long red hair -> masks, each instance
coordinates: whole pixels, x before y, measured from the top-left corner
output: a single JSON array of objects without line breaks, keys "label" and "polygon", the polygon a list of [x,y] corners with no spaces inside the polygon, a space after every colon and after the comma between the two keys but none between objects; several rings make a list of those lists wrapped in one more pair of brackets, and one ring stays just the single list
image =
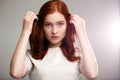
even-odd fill
[{"label": "long red hair", "polygon": [[32,57],[36,59],[44,59],[42,58],[46,55],[48,48],[48,40],[45,38],[43,28],[44,20],[46,16],[46,15],[54,13],[56,10],[56,8],[58,12],[64,15],[65,19],[66,19],[67,25],[66,33],[61,45],[60,46],[61,49],[65,57],[70,61],[75,61],[79,59],[81,57],[76,57],[75,54],[75,49],[73,44],[75,41],[76,32],[75,31],[74,25],[70,23],[70,16],[71,16],[66,5],[63,1],[57,0],[51,0],[53,1],[49,1],[44,4],[41,8],[38,14],[38,16],[37,14],[39,20],[34,20],[32,32],[29,38],[29,39],[31,50]]}]

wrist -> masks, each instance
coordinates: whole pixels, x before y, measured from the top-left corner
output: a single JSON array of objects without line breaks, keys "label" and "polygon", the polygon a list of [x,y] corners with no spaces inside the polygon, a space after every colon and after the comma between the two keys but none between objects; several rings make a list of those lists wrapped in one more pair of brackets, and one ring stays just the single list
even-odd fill
[{"label": "wrist", "polygon": [[87,33],[85,32],[80,32],[82,33],[78,33],[77,36],[81,38],[84,37],[88,36],[87,35]]},{"label": "wrist", "polygon": [[29,31],[25,30],[23,30],[22,33],[23,35],[30,36],[31,33]]}]

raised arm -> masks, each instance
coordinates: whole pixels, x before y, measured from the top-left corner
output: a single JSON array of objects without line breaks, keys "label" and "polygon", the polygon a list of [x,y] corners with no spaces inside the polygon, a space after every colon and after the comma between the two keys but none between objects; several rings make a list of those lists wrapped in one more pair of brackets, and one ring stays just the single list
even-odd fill
[{"label": "raised arm", "polygon": [[94,53],[89,41],[85,30],[85,23],[84,19],[83,19],[77,15],[72,15],[71,18],[70,22],[74,24],[76,30],[77,36],[79,40],[81,45],[82,57],[80,64],[81,64],[80,69],[81,73],[89,80],[95,80],[98,75],[98,66]]},{"label": "raised arm", "polygon": [[29,10],[24,18],[23,24],[23,28],[18,42],[15,50],[11,60],[10,69],[10,75],[15,78],[20,78],[24,76],[25,76],[25,75],[27,71],[27,69],[24,63],[25,63],[26,50],[28,41],[29,39],[30,33],[31,35],[32,27],[34,19],[38,19],[37,18],[36,14],[30,11]]}]

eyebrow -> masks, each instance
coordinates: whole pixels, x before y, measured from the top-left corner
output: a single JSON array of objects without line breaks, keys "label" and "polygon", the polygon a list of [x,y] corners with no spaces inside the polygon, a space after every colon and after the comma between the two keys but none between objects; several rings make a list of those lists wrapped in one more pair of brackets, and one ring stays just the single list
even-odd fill
[{"label": "eyebrow", "polygon": [[[57,23],[62,22],[66,22],[62,20],[59,21],[55,22]],[[53,22],[45,21],[43,22],[46,23],[51,23]]]},{"label": "eyebrow", "polygon": [[66,22],[62,20],[61,21],[57,21],[57,23],[62,22]]}]

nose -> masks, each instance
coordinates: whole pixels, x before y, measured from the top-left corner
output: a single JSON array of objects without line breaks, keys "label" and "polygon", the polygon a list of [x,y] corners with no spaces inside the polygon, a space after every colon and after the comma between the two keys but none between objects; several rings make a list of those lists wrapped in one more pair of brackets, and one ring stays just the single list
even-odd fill
[{"label": "nose", "polygon": [[52,30],[52,34],[57,34],[58,32],[58,30],[56,26],[53,26]]}]

